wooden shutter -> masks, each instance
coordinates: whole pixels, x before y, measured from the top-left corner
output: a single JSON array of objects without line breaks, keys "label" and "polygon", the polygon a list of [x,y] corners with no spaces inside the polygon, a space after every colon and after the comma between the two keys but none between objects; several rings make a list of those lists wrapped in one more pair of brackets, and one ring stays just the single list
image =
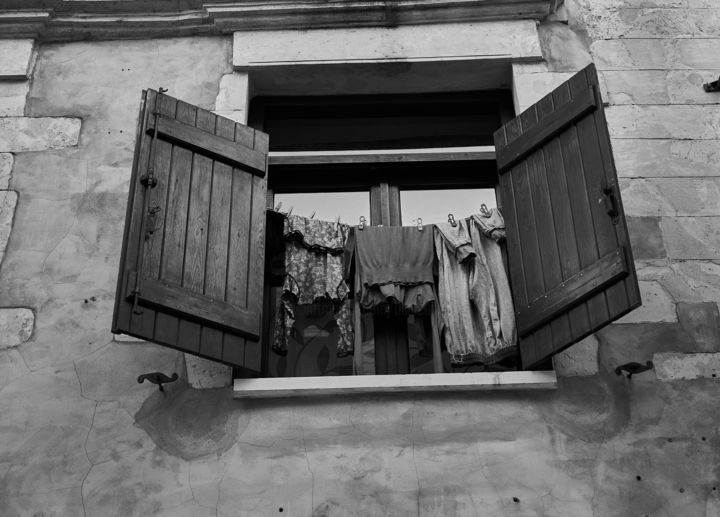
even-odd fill
[{"label": "wooden shutter", "polygon": [[260,373],[262,355],[260,343],[264,262],[264,244],[268,135],[152,90],[146,90],[143,97],[128,204],[112,332],[123,333],[245,369],[250,374]]},{"label": "wooden shutter", "polygon": [[495,133],[500,199],[508,230],[507,247],[510,278],[515,306],[522,365],[529,369],[640,305],[640,298],[595,66],[590,65]]}]

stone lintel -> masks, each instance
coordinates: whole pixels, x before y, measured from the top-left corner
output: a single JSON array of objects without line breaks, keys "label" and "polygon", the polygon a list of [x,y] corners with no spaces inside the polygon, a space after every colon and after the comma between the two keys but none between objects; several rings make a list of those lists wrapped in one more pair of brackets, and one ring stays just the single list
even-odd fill
[{"label": "stone lintel", "polygon": [[213,361],[188,354],[185,354],[185,358],[188,384],[197,389],[220,388],[232,385],[232,368],[224,364]]},{"label": "stone lintel", "polygon": [[5,80],[21,80],[29,78],[32,70],[34,51],[34,39],[8,39],[4,40],[0,39],[0,79]]},{"label": "stone lintel", "polygon": [[704,378],[717,378],[720,382],[720,353],[695,353],[691,354],[675,353],[655,353],[653,359],[655,373],[658,380],[663,381],[690,380]]},{"label": "stone lintel", "polygon": [[15,152],[38,151],[67,147],[77,145],[81,126],[81,119],[75,118],[53,117],[40,117],[36,118],[26,117],[7,117],[0,119],[0,152]]},{"label": "stone lintel", "polygon": [[13,155],[9,153],[0,153],[0,190],[8,190],[11,177],[11,173],[14,161]]},{"label": "stone lintel", "polygon": [[[497,59],[509,61],[541,60],[542,56],[535,21],[514,21],[405,26],[390,29],[374,27],[347,29],[322,29],[310,31],[280,30],[249,32],[235,32],[234,37],[233,64],[237,69],[245,70],[268,66],[303,65],[324,65],[350,63],[371,63],[416,62]],[[454,34],[454,38],[448,38],[447,34]]]},{"label": "stone lintel", "polygon": [[18,199],[18,193],[10,190],[0,190],[0,265],[2,262],[12,228],[15,210]]},{"label": "stone lintel", "polygon": [[559,377],[585,376],[589,376],[597,374],[599,370],[598,361],[598,339],[593,335],[591,335],[553,357],[553,363],[555,371]]},{"label": "stone lintel", "polygon": [[0,308],[0,350],[16,347],[28,341],[32,334],[34,326],[34,314],[32,310],[28,308]]}]

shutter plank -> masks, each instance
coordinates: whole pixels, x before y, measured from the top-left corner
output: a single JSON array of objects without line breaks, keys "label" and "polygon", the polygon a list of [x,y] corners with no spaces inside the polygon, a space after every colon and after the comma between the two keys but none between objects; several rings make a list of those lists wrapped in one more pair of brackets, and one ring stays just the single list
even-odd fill
[{"label": "shutter plank", "polygon": [[142,171],[146,170],[149,158],[149,149],[146,143],[148,138],[145,131],[148,124],[149,107],[154,106],[156,93],[151,90],[145,90],[142,95],[142,100],[139,112],[132,172],[126,211],[126,222],[123,234],[123,242],[118,277],[118,285],[116,291],[115,308],[113,320],[113,332],[124,330],[138,337],[148,338],[134,334],[133,322],[132,305],[122,302],[128,285],[130,272],[135,268],[139,244],[139,228],[142,217],[144,189],[138,185],[138,179]]},{"label": "shutter plank", "polygon": [[[531,179],[539,175],[538,166],[539,153],[527,154],[527,159],[517,163],[513,170],[513,184],[516,200],[523,209],[518,211],[518,219],[520,239],[523,244],[523,267],[526,277],[528,305],[545,292],[544,271],[544,265],[541,253],[541,226],[548,223],[535,203],[537,195],[533,190],[539,182]],[[533,353],[539,357],[552,342],[552,329],[548,327],[541,327],[533,336],[534,343],[532,347]],[[529,109],[519,116],[521,135],[534,130],[537,123],[536,113],[534,109]]]},{"label": "shutter plank", "polygon": [[[588,249],[586,255],[588,259],[583,265],[584,269],[618,247],[613,231],[608,232],[611,222],[604,210],[604,204],[598,202],[598,197],[601,192],[601,177],[598,173],[602,166],[594,123],[591,117],[586,117],[576,122],[576,132],[580,156],[581,166],[578,170],[582,175],[581,181],[583,186],[573,191],[582,194],[582,198],[590,217],[591,222],[590,227],[594,234],[587,237]],[[593,328],[598,327],[608,320],[609,315],[607,303],[607,295],[604,290],[588,300],[589,315]],[[572,98],[587,90],[584,74],[576,74],[568,82]],[[574,170],[568,170],[568,174],[573,174]]]},{"label": "shutter plank", "polygon": [[[252,306],[261,306],[263,294],[265,227],[266,182],[263,177],[251,175],[252,186],[250,232],[248,282],[247,305]],[[259,339],[254,341],[246,339],[243,363],[252,370],[260,370],[262,366],[262,347]],[[254,130],[254,149],[265,156],[265,169],[267,165],[267,155],[269,147],[269,138],[267,134]],[[243,132],[244,126],[236,125]]]},{"label": "shutter plank", "polygon": [[[228,258],[228,245],[229,235],[232,167],[220,161],[214,161],[213,168],[210,208],[208,231],[207,253],[204,282],[206,295],[218,299],[225,301]],[[203,330],[203,342],[218,357],[222,357],[225,344],[225,333],[207,326]],[[202,114],[212,115],[215,133],[224,138],[232,140],[234,131],[232,122],[201,110]]]},{"label": "shutter plank", "polygon": [[[176,145],[175,152],[183,157],[186,162],[178,165],[182,173],[183,183],[181,196],[185,197],[178,209],[184,209],[184,213],[178,215],[174,229],[177,240],[177,256],[173,266],[178,269],[177,274],[180,279],[179,284],[188,289],[192,293],[197,293],[197,274],[198,258],[196,254],[198,237],[197,233],[200,227],[196,224],[197,208],[198,196],[196,189],[203,189],[205,176],[195,169],[198,167],[198,158],[206,158],[191,151],[184,146]],[[194,321],[181,318],[178,330],[178,344],[182,349],[192,353],[200,353],[200,339],[201,325]],[[197,107],[182,101],[178,101],[175,117],[179,123],[183,123],[183,127],[194,126],[197,120]],[[202,197],[207,203],[207,196]],[[195,207],[195,213],[190,212]],[[191,145],[191,149],[197,149]]]},{"label": "shutter plank", "polygon": [[[515,304],[516,316],[519,308],[527,306],[529,298],[527,286],[527,278],[528,274],[525,269],[525,262],[522,258],[525,250],[520,235],[520,217],[523,213],[517,208],[523,206],[518,199],[517,192],[515,187],[513,174],[506,174],[499,177],[499,188],[506,221],[507,235],[506,244],[509,257],[517,257],[518,259],[509,261],[510,282]],[[522,131],[520,121],[517,117],[511,121],[495,134],[496,148],[500,148],[521,135]],[[532,334],[523,338],[528,350],[533,350],[536,339]]]},{"label": "shutter plank", "polygon": [[[612,224],[612,219],[609,226],[611,231],[614,235],[617,243],[628,242],[629,240],[619,185],[617,181],[615,165],[611,147],[611,142],[603,109],[594,111],[591,119],[594,121],[600,155],[602,159],[603,173],[606,185],[613,185],[615,195],[617,199],[619,214],[616,224]],[[638,306],[641,302],[638,284],[630,278],[626,278],[623,282],[612,286],[607,291],[607,300],[610,317],[616,318],[627,312],[627,307]],[[602,102],[599,89],[597,75],[592,71],[586,68],[584,76],[586,84],[595,85],[595,94],[598,102]],[[632,249],[628,246],[625,250],[629,265],[633,264]]]},{"label": "shutter plank", "polygon": [[[190,204],[191,219],[193,211],[198,214],[196,229],[201,230],[195,235],[196,248],[193,252],[196,258],[189,269],[198,286],[202,286],[198,292],[207,293],[208,287],[206,283],[208,263],[207,258],[209,251],[210,220],[212,207],[218,200],[212,198],[212,192],[215,175],[215,166],[222,162],[214,160],[203,154],[195,153],[196,167],[193,179],[198,181],[201,185],[197,191],[197,199]],[[223,331],[204,324],[201,328],[200,349],[201,355],[220,359],[222,355],[223,337]],[[196,127],[211,134],[215,134],[217,117],[213,113],[196,107]],[[224,297],[224,293],[220,292],[217,296],[221,301]],[[186,259],[186,273],[188,272]]]},{"label": "shutter plank", "polygon": [[[250,258],[247,251],[250,244],[250,238],[252,211],[252,180],[249,176],[240,174],[234,168],[231,183],[232,195],[229,243],[228,244],[229,252],[227,301],[233,305],[248,306],[248,285],[249,263]],[[245,363],[245,349],[248,341],[237,337],[233,337],[226,340],[223,352],[225,358],[234,362]],[[247,143],[247,133],[239,133],[241,142]],[[234,138],[238,142],[238,133],[235,125],[234,132]],[[248,144],[253,145],[253,139]]]},{"label": "shutter plank", "polygon": [[[547,177],[545,149],[541,147],[528,156],[530,186],[533,202],[533,209],[536,222],[538,243],[542,268],[543,292],[563,282],[558,249],[556,223],[552,209]],[[551,322],[546,331],[540,330],[537,337],[538,342],[536,346],[538,356],[545,356],[552,353],[553,344],[559,340],[567,341],[570,337],[570,329],[567,315],[563,315]],[[538,122],[538,106],[536,105],[527,111],[528,115],[527,123],[536,126]]]},{"label": "shutter plank", "polygon": [[[168,223],[172,213],[173,181],[177,187],[177,182],[183,179],[178,179],[174,165],[178,159],[175,146],[158,138],[156,143],[158,151],[169,148],[168,167],[165,184],[162,188],[166,191],[165,202],[161,205],[163,226],[161,230],[157,230],[153,235],[153,250],[160,248],[157,258],[158,266],[152,266],[148,273],[156,273],[150,278],[163,278],[163,264],[167,253]],[[180,320],[175,316],[159,310],[155,317],[155,333],[154,338],[161,343],[177,343]],[[174,117],[177,110],[177,100],[163,94],[159,107],[160,115]],[[155,253],[152,253],[153,261],[155,260]]]},{"label": "shutter plank", "polygon": [[[142,285],[140,298],[144,306],[150,306],[165,307],[174,311],[190,317],[195,321],[187,321],[198,327],[196,329],[188,325],[185,330],[193,332],[199,340],[201,323],[199,321],[211,323],[217,327],[232,329],[241,327],[247,329],[247,334],[254,339],[259,338],[259,313],[242,309],[236,306],[187,290],[182,286],[170,284],[166,282],[154,280],[145,280]],[[128,299],[132,297],[131,291],[127,291]],[[210,354],[202,354],[210,357]],[[181,323],[186,320],[180,319]]]},{"label": "shutter plank", "polygon": [[[560,137],[556,137],[545,145],[545,153],[548,185],[550,196],[550,203],[552,207],[561,276],[561,280],[567,280],[580,269],[575,230],[570,198],[563,163],[563,155]],[[570,334],[569,341],[578,338],[582,329],[587,328],[588,324],[587,310],[586,305],[575,307],[568,312],[568,321]],[[553,110],[556,103],[561,105],[569,96],[569,91],[565,89],[547,96],[545,101],[538,104],[538,111],[541,117]],[[562,334],[554,336],[554,342],[569,338]]]},{"label": "shutter plank", "polygon": [[[161,207],[154,220],[150,219],[145,224],[152,224],[155,230],[148,240],[145,245],[145,256],[142,268],[144,278],[158,278],[161,273],[161,268],[167,213],[167,201],[173,158],[173,145],[158,138],[155,143],[156,148],[155,175],[158,182],[156,187],[148,191],[151,197],[149,207]],[[175,316],[162,312],[155,312],[154,338],[162,342],[173,342],[177,341],[178,320]],[[178,103],[173,99],[163,95],[160,99],[158,109],[162,113],[174,116]],[[147,307],[147,310],[152,311],[152,307]]]},{"label": "shutter plank", "polygon": [[568,297],[572,295],[572,301],[580,300],[605,287],[610,283],[619,278],[624,278],[628,272],[624,250],[617,249],[563,282],[548,290],[544,296],[533,301],[517,323],[529,332],[533,332],[537,328],[546,323],[557,318],[558,314],[563,314],[568,304]]},{"label": "shutter plank", "polygon": [[[164,331],[168,330],[173,331],[177,326],[177,320],[170,316],[158,314],[152,307],[141,307],[141,315],[134,315],[134,324],[143,329],[142,332],[146,339],[157,339],[159,334],[161,339],[165,338]],[[154,147],[154,163],[149,165],[141,174],[146,174],[151,165],[155,166],[155,173],[159,169],[162,173],[168,166],[166,159],[172,156],[171,145],[157,139],[153,145],[152,140],[152,132],[146,140],[149,149]],[[144,235],[138,234],[142,257],[138,260],[142,262],[135,267],[142,268],[141,282],[151,272],[154,266],[153,262],[154,256],[153,249],[158,241],[152,237],[148,239]],[[154,91],[154,97],[158,102],[148,106],[148,126],[154,122],[154,114],[156,110],[162,114],[174,115],[177,103],[176,99],[163,95],[158,96]],[[149,198],[148,208],[155,206],[161,201],[159,196],[155,197],[152,189],[142,189]],[[152,224],[147,218],[148,214],[144,211],[145,225]],[[146,264],[150,268],[146,270]]]},{"label": "shutter plank", "polygon": [[[223,341],[222,356],[225,361],[235,364],[242,364],[244,360],[245,338],[236,334],[226,333],[223,336]],[[227,212],[227,236],[225,246],[227,257],[227,261],[225,265],[225,289],[224,291],[225,301],[230,302],[229,291],[231,287],[230,280],[230,264],[238,258],[231,255],[231,247],[230,247],[232,227],[232,219],[233,215],[232,210],[232,198],[225,209]],[[246,146],[252,146],[253,141],[240,140],[236,138],[236,125],[233,121],[220,117],[218,121],[218,133],[224,137]],[[228,171],[229,183],[228,192],[233,192],[233,184],[236,170],[228,165]],[[248,128],[243,128],[248,130],[252,135],[252,131]]]},{"label": "shutter plank", "polygon": [[[235,146],[231,142],[206,131],[199,129],[181,121],[162,116],[158,119],[158,134],[164,139],[209,157],[225,161],[233,166],[248,170],[254,174],[264,176],[266,159],[264,155],[246,147]],[[155,125],[153,120],[147,129],[148,133],[154,130]]]}]

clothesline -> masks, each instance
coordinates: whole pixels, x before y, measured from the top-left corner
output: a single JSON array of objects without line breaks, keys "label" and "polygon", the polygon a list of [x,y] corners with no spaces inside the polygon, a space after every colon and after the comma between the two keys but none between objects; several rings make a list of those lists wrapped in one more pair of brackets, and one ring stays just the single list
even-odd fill
[{"label": "clothesline", "polygon": [[[287,217],[291,216],[294,207],[291,206],[287,212],[281,212],[282,202],[280,202],[274,209],[274,211]],[[481,204],[479,213],[485,217],[491,217],[491,212],[485,204]],[[364,216],[360,216],[357,228],[361,230],[368,226],[367,218]],[[424,226],[422,217],[414,220],[417,223],[405,226],[413,226],[418,228],[418,230],[422,230]],[[447,220],[453,227],[457,227],[457,222],[453,213],[449,213]],[[339,215],[334,220],[335,224],[338,225],[343,224]],[[464,217],[465,222],[468,222],[472,217],[472,215]],[[316,213],[314,210],[308,219],[313,219]],[[428,223],[431,225],[437,223]],[[381,227],[384,225],[376,225]],[[324,221],[329,223],[331,221]]]}]

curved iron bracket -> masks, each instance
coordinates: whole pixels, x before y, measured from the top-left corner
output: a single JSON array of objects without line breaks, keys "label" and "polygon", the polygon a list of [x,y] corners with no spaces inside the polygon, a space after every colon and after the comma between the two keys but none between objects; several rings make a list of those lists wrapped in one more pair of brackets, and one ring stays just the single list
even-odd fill
[{"label": "curved iron bracket", "polygon": [[653,369],[654,366],[652,361],[647,361],[645,365],[643,365],[637,362],[632,362],[628,363],[618,366],[615,370],[616,375],[622,375],[623,371],[627,373],[627,378],[630,379],[634,373],[636,374]]},{"label": "curved iron bracket", "polygon": [[173,373],[171,377],[168,376],[160,372],[151,372],[153,373],[141,374],[137,379],[137,383],[143,383],[145,379],[150,382],[158,385],[160,391],[164,392],[163,384],[165,384],[176,381],[179,377],[177,373]]}]

